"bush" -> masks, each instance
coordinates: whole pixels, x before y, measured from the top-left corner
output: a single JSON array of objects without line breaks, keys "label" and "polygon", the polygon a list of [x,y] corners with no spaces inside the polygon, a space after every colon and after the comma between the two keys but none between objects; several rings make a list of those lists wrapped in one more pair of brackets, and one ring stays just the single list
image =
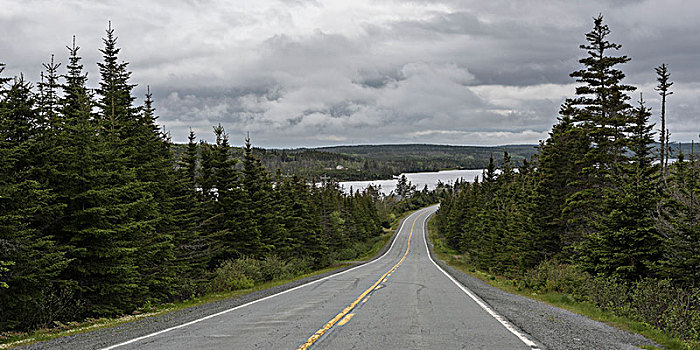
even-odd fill
[{"label": "bush", "polygon": [[242,259],[239,259],[235,261],[228,260],[222,263],[222,265],[214,271],[214,277],[211,283],[211,290],[217,292],[227,292],[235,290],[251,288],[254,286],[254,280],[245,275],[242,270],[240,263]]},{"label": "bush", "polygon": [[234,265],[241,271],[241,273],[256,283],[258,283],[266,281],[261,261],[253,258],[247,257],[242,257],[234,261]]},{"label": "bush", "polygon": [[676,291],[671,284],[671,281],[667,279],[663,280],[647,279],[635,283],[631,292],[631,303],[634,317],[639,320],[647,323],[659,329],[663,328],[664,319],[666,315],[670,310],[671,304],[676,298]]},{"label": "bush", "polygon": [[287,267],[287,273],[291,276],[296,276],[307,273],[312,271],[313,267],[313,259],[306,257],[302,258],[293,258],[287,262],[286,269]]},{"label": "bush", "polygon": [[590,301],[602,309],[610,311],[620,316],[627,317],[631,316],[631,293],[630,288],[626,282],[616,277],[597,276],[592,282],[588,293]]},{"label": "bush", "polygon": [[688,290],[682,290],[678,289],[674,300],[669,302],[670,305],[662,319],[661,328],[666,330],[673,335],[694,344],[700,349],[700,289]]},{"label": "bush", "polygon": [[521,280],[519,287],[532,289],[537,291],[562,293],[569,294],[578,300],[585,299],[591,279],[590,275],[574,265],[568,264],[562,264],[555,260],[549,260],[543,262],[535,268],[527,272]]},{"label": "bush", "polygon": [[212,280],[210,284],[210,290],[218,292],[223,292],[251,288],[256,284],[289,278],[303,274],[311,271],[314,266],[314,261],[310,258],[293,258],[288,261],[284,261],[274,254],[269,254],[262,260],[245,257],[234,260],[228,260],[223,263],[214,271]]},{"label": "bush", "polygon": [[264,260],[260,261],[260,271],[262,275],[263,281],[267,281],[278,280],[286,278],[292,276],[288,272],[287,264],[281,259],[275,255],[271,254],[266,256]]},{"label": "bush", "polygon": [[700,290],[696,288],[683,288],[674,286],[671,280],[646,279],[632,283],[611,277],[597,277],[593,281],[589,294],[590,300],[602,309],[609,310],[618,315],[648,324],[669,334],[690,343],[700,341]]}]

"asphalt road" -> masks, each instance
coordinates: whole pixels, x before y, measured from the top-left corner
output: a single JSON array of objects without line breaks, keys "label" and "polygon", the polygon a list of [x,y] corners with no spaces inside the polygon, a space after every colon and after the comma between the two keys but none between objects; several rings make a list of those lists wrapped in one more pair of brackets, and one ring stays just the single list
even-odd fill
[{"label": "asphalt road", "polygon": [[170,328],[111,346],[104,349],[380,349],[530,349],[538,347],[530,338],[498,315],[440,269],[429,256],[425,239],[425,219],[438,208],[434,206],[414,213],[404,221],[390,249],[380,258],[364,265],[246,304],[189,323],[174,329]]}]

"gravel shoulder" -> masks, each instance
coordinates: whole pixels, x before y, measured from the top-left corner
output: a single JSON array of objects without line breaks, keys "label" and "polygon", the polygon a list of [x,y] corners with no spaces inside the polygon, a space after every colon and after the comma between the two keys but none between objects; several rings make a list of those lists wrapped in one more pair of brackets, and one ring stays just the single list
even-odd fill
[{"label": "gravel shoulder", "polygon": [[624,331],[575,313],[549,305],[545,303],[503,291],[448,265],[434,255],[432,242],[428,241],[429,251],[434,260],[446,271],[458,281],[477,295],[495,311],[521,330],[544,349],[638,349],[643,345],[659,346],[652,341],[640,335]]},{"label": "gravel shoulder", "polygon": [[385,246],[371,259],[364,261],[358,261],[350,262],[351,265],[315,275],[234,298],[225,299],[171,312],[156,316],[143,318],[135,321],[73,335],[57,338],[51,340],[18,347],[12,349],[54,349],[87,350],[99,349],[176,326],[269,296],[294,288],[301,285],[333,275],[377,259],[387,252],[395,238],[398,231],[397,229]]}]

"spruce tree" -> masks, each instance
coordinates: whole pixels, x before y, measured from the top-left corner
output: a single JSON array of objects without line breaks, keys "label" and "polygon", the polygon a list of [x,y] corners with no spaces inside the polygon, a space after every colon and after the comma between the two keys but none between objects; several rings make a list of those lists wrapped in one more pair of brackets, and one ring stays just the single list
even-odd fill
[{"label": "spruce tree", "polygon": [[86,202],[84,209],[76,213],[75,222],[90,224],[79,228],[71,243],[75,246],[77,263],[72,271],[86,300],[86,310],[88,314],[112,314],[130,311],[146,300],[150,288],[159,297],[167,293],[167,282],[162,283],[161,277],[169,275],[154,273],[153,262],[163,257],[167,267],[168,243],[163,244],[159,228],[161,224],[161,213],[157,200],[161,198],[153,188],[153,184],[142,180],[139,164],[135,164],[139,150],[138,108],[133,107],[132,85],[128,83],[127,63],[117,63],[116,39],[110,26],[105,40],[105,48],[101,50],[104,60],[100,65],[99,114],[95,116],[96,137],[90,148],[91,166],[87,174],[87,190],[76,198]]},{"label": "spruce tree", "polygon": [[620,177],[622,165],[627,163],[626,149],[627,143],[626,131],[631,123],[630,107],[626,93],[636,88],[623,84],[624,73],[616,67],[629,61],[628,56],[611,56],[609,50],[619,50],[622,46],[606,40],[611,31],[603,22],[603,16],[594,17],[594,29],[585,35],[588,43],[579,47],[587,51],[588,56],[579,60],[585,67],[570,74],[582,85],[576,88],[577,97],[567,99],[565,105],[577,127],[582,129],[588,137],[590,146],[580,162],[581,171],[571,183],[579,189],[567,198],[565,212],[569,213],[567,219],[570,225],[569,236],[585,239],[589,236],[597,234],[596,222],[610,210],[606,205],[617,196],[613,179]]},{"label": "spruce tree", "polygon": [[191,186],[193,189],[197,187],[197,181],[198,155],[198,146],[196,142],[196,136],[193,130],[191,128],[188,137],[188,141],[187,148],[184,154],[180,168],[184,170],[186,179],[190,182]]},{"label": "spruce tree", "polygon": [[594,147],[589,151],[592,164],[603,172],[611,169],[624,160],[624,148],[626,144],[625,131],[630,122],[628,110],[632,107],[627,102],[630,98],[625,94],[637,88],[621,83],[626,75],[615,66],[626,63],[631,59],[626,56],[609,56],[609,50],[620,50],[621,45],[613,43],[607,40],[610,31],[607,25],[603,24],[603,16],[600,15],[594,19],[594,29],[586,35],[587,44],[581,44],[580,48],[587,51],[588,56],[578,61],[586,67],[570,74],[582,85],[576,88],[577,97],[566,100],[568,104],[576,110],[573,116],[574,121],[586,130]]},{"label": "spruce tree", "polygon": [[321,232],[320,220],[314,208],[308,185],[302,179],[295,175],[291,178],[287,178],[279,185],[280,197],[282,205],[282,222],[287,233],[286,244],[278,250],[282,256],[290,258],[293,257],[300,258],[311,257],[317,266],[324,266],[327,262],[327,247],[321,239],[322,230]]},{"label": "spruce tree", "polygon": [[670,149],[669,146],[669,141],[667,137],[666,120],[666,97],[674,93],[668,89],[674,84],[670,80],[670,72],[669,72],[666,64],[663,64],[655,68],[657,75],[657,80],[659,84],[657,85],[656,89],[661,97],[661,113],[660,118],[661,123],[660,136],[660,153],[661,173],[665,178]]},{"label": "spruce tree", "polygon": [[36,155],[42,150],[38,140],[43,130],[38,127],[39,113],[31,85],[20,76],[12,82],[0,97],[0,262],[3,269],[3,286],[7,287],[0,295],[0,301],[3,311],[0,315],[0,329],[17,329],[22,330],[39,326],[45,326],[52,321],[54,306],[42,303],[64,283],[58,277],[69,261],[64,253],[57,249],[54,238],[47,229],[61,214],[63,206],[56,203],[54,194],[40,178],[36,178],[37,169],[43,166]]},{"label": "spruce tree", "polygon": [[669,166],[668,184],[664,189],[664,196],[659,208],[658,227],[664,238],[663,257],[660,261],[659,265],[662,275],[688,286],[697,287],[700,281],[700,161],[697,155],[691,154],[686,161],[684,153],[679,153],[678,160]]},{"label": "spruce tree", "polygon": [[589,150],[589,141],[584,130],[575,126],[571,116],[571,110],[566,104],[560,111],[559,122],[553,126],[550,136],[540,147],[538,157],[535,185],[533,196],[533,216],[540,230],[534,239],[540,250],[540,259],[547,259],[559,254],[563,248],[580,240],[576,230],[571,229],[572,222],[568,219],[583,217],[584,213],[579,212],[580,208],[566,205],[568,198],[582,188],[576,182],[582,170],[583,162],[582,158]]},{"label": "spruce tree", "polygon": [[168,209],[172,215],[168,215],[168,231],[173,237],[174,270],[178,277],[178,281],[174,286],[176,296],[180,298],[189,298],[205,291],[208,281],[207,267],[213,254],[212,247],[212,238],[207,236],[200,226],[202,219],[202,197],[196,186],[197,146],[195,133],[190,131],[188,148],[179,163],[176,171],[172,174],[173,178],[170,182],[169,189],[170,205]]},{"label": "spruce tree", "polygon": [[110,22],[106,33],[106,38],[103,38],[104,48],[99,49],[103,56],[103,61],[98,63],[101,78],[97,92],[99,96],[98,105],[101,110],[100,114],[104,121],[104,127],[112,133],[114,133],[116,138],[128,138],[131,134],[136,125],[136,117],[138,114],[138,109],[133,106],[135,99],[132,94],[132,90],[136,85],[128,83],[131,73],[127,70],[128,62],[119,62],[118,55],[121,49],[117,47],[117,39]]},{"label": "spruce tree", "polygon": [[261,236],[257,241],[261,245],[254,250],[258,252],[273,251],[275,245],[283,244],[282,240],[283,228],[280,223],[279,215],[273,211],[272,184],[268,174],[257,157],[253,153],[253,149],[248,135],[245,142],[243,161],[243,186],[249,199],[251,215],[257,227],[248,228],[252,232],[256,232]]},{"label": "spruce tree", "polygon": [[55,128],[57,123],[51,121],[57,118],[59,110],[59,91],[60,87],[58,71],[60,63],[54,63],[54,55],[51,55],[51,59],[49,63],[42,63],[45,70],[41,75],[42,79],[38,86],[40,96],[39,101],[39,117],[40,115],[39,125],[46,127],[50,122]]},{"label": "spruce tree", "polygon": [[633,124],[626,130],[629,134],[629,149],[633,153],[629,163],[622,165],[622,176],[615,179],[617,189],[615,198],[608,198],[610,211],[597,223],[598,232],[578,246],[582,266],[592,272],[615,276],[631,281],[650,276],[654,265],[660,257],[661,239],[656,229],[653,214],[657,206],[658,195],[656,181],[659,172],[652,164],[653,125],[647,123],[651,114],[640,97],[639,106],[632,111]]}]

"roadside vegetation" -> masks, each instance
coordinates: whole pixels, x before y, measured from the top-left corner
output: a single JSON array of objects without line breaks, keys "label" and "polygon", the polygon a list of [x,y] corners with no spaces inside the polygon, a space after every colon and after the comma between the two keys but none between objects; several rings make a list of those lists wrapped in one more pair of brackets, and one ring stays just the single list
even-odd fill
[{"label": "roadside vegetation", "polygon": [[[505,151],[499,169],[492,158],[481,181],[458,183],[442,203],[434,221],[452,262],[458,261],[474,271],[484,271],[491,276],[504,276],[516,290],[561,297],[559,304],[570,303],[635,322],[682,341],[690,348],[700,348],[700,164],[700,159],[692,146],[690,154],[669,148],[668,130],[660,130],[660,153],[653,152],[655,126],[649,122],[651,113],[641,96],[633,106],[628,95],[636,88],[623,83],[625,74],[617,67],[629,61],[629,57],[610,55],[621,47],[606,40],[610,32],[601,15],[595,19],[593,30],[586,34],[586,43],[580,47],[589,55],[579,61],[584,67],[570,74],[580,84],[574,97],[567,99],[561,108],[559,121],[531,160],[516,165]],[[662,97],[661,124],[665,126],[665,103],[672,84],[668,68],[662,64],[656,70],[658,77],[657,90]],[[675,155],[677,162],[669,162],[670,155]]]}]

